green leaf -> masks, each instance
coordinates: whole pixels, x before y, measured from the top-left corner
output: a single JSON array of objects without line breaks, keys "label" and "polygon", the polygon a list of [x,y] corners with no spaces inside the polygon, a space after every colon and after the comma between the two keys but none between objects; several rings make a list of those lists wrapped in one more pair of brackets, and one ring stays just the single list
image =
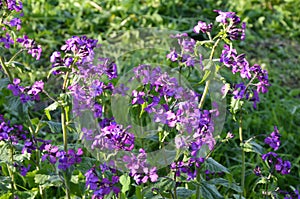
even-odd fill
[{"label": "green leaf", "polygon": [[203,183],[202,181],[200,188],[200,192],[203,197],[203,198],[208,199],[223,199],[224,197],[220,194],[215,185],[210,184],[204,181]]},{"label": "green leaf", "polygon": [[12,195],[12,193],[7,193],[5,194],[1,196],[0,195],[0,199],[10,199],[10,198]]},{"label": "green leaf", "polygon": [[120,182],[122,186],[122,190],[121,191],[122,193],[126,193],[130,188],[130,176],[129,178],[128,174],[123,174],[119,179]]},{"label": "green leaf", "polygon": [[35,183],[40,184],[44,184],[50,179],[50,175],[38,174],[36,174],[34,179],[35,181]]},{"label": "green leaf", "polygon": [[231,84],[227,83],[225,84],[225,88],[223,92],[224,92],[223,96],[222,97],[223,100],[225,98],[227,94],[230,89],[230,85]]},{"label": "green leaf", "polygon": [[5,143],[1,146],[0,144],[1,148],[0,149],[0,163],[8,163],[10,161],[9,156],[10,158],[9,151],[9,145]]},{"label": "green leaf", "polygon": [[260,155],[264,154],[263,153],[263,147],[257,143],[253,141],[249,141],[251,142],[247,142],[243,144],[240,145],[243,147],[243,148],[245,152],[254,152]]},{"label": "green leaf", "polygon": [[51,132],[56,133],[62,132],[62,130],[61,123],[59,122],[47,121],[43,121],[41,122],[47,124],[51,131]]},{"label": "green leaf", "polygon": [[235,115],[237,112],[237,111],[241,109],[243,104],[245,103],[239,99],[235,99],[233,96],[231,99],[230,110],[230,112],[233,114],[234,118],[235,121]]},{"label": "green leaf", "polygon": [[4,79],[0,79],[0,90],[4,89],[2,88],[7,88],[7,87],[10,82],[8,78],[2,78]]},{"label": "green leaf", "polygon": [[240,193],[242,192],[241,187],[234,183],[228,181],[228,180],[221,178],[216,178],[209,180],[210,183],[216,185],[221,185],[225,187],[229,188],[236,191],[236,192]]},{"label": "green leaf", "polygon": [[233,197],[236,199],[246,199],[244,197],[239,195],[240,194],[233,194]]},{"label": "green leaf", "polygon": [[50,120],[51,120],[50,110],[51,111],[56,110],[59,105],[59,103],[57,102],[55,102],[53,103],[44,109],[46,115],[49,121]]},{"label": "green leaf", "polygon": [[63,72],[67,72],[70,71],[68,72],[72,71],[72,69],[65,66],[59,66],[52,68],[49,72],[47,76],[47,79],[49,79],[49,78],[53,72],[58,70]]},{"label": "green leaf", "polygon": [[209,158],[205,161],[206,170],[207,169],[212,172],[222,172],[230,174],[228,173],[230,173],[228,169],[216,161],[212,158],[211,157]]},{"label": "green leaf", "polygon": [[198,84],[201,84],[206,81],[209,76],[210,76],[211,72],[210,70],[206,70],[204,75],[202,79]]},{"label": "green leaf", "polygon": [[33,190],[23,191],[18,191],[17,194],[19,197],[19,198],[34,199],[35,199],[38,194],[38,189],[36,188],[31,189]]},{"label": "green leaf", "polygon": [[195,194],[196,191],[194,190],[190,190],[183,187],[178,187],[176,190],[177,196],[180,198],[185,199],[190,197],[194,194]]}]

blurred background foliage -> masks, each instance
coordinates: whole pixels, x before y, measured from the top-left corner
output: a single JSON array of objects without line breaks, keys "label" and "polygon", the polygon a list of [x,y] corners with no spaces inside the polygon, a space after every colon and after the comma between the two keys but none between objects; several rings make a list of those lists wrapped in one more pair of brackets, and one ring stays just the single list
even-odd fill
[{"label": "blurred background foliage", "polygon": [[[239,43],[238,53],[246,53],[250,64],[258,63],[269,71],[269,76],[272,86],[267,94],[261,97],[261,102],[258,106],[258,110],[248,109],[249,116],[245,117],[244,128],[248,136],[272,132],[273,126],[277,125],[282,135],[282,146],[278,152],[286,155],[286,159],[292,160],[293,164],[292,175],[284,179],[289,184],[298,185],[300,181],[300,151],[300,65],[299,61],[300,43],[300,5],[298,0],[176,0],[114,0],[108,1],[74,0],[24,0],[23,32],[27,34],[43,46],[43,54],[41,60],[36,62],[29,62],[36,70],[26,74],[19,74],[23,78],[27,78],[31,81],[46,77],[47,71],[51,66],[49,59],[52,52],[59,49],[66,39],[74,35],[86,35],[98,40],[103,45],[107,44],[116,37],[126,37],[126,31],[154,27],[158,29],[166,29],[172,31],[188,32],[191,37],[198,38],[192,31],[193,26],[200,20],[208,22],[214,22],[216,15],[212,10],[235,11],[247,25],[247,36],[246,41]],[[234,167],[239,160],[239,147],[237,143],[233,146],[224,145],[222,154],[215,153],[215,159],[225,162],[235,175],[239,176],[239,170]],[[237,135],[237,126],[231,122],[227,122],[223,131],[224,136],[229,130]],[[255,179],[250,171],[256,165],[248,163],[247,182],[252,189],[251,184]],[[129,40],[124,40],[125,48],[139,44]],[[255,160],[257,156],[249,154],[249,160]],[[50,79],[48,83],[55,85],[55,80]],[[138,63],[140,57],[134,57]],[[229,116],[228,121],[232,120]]]}]

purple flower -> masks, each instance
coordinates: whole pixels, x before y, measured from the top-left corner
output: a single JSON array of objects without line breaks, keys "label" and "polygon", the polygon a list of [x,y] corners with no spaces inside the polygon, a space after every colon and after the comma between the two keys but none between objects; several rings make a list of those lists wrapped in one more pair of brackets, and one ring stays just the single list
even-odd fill
[{"label": "purple flower", "polygon": [[14,167],[18,168],[16,169],[19,170],[21,175],[24,176],[26,176],[27,173],[30,169],[31,165],[30,164],[26,167],[23,165],[17,164],[19,163],[14,163]]},{"label": "purple flower", "polygon": [[21,20],[18,18],[13,18],[10,22],[10,26],[16,26],[18,31],[19,30],[21,29]]},{"label": "purple flower", "polygon": [[37,45],[35,41],[31,39],[28,38],[28,36],[24,35],[23,38],[17,38],[17,42],[19,43],[29,51],[27,52],[33,56],[31,57],[36,57],[36,60],[39,60],[42,52],[42,49],[40,45]]},{"label": "purple flower", "polygon": [[268,152],[267,154],[263,154],[262,157],[263,160],[273,164],[278,155],[276,153],[272,152]]},{"label": "purple flower", "polygon": [[129,90],[128,86],[127,88],[123,83],[118,86],[120,87],[115,87],[113,91],[113,94],[122,94],[120,95],[125,96],[126,95],[128,90]]},{"label": "purple flower", "polygon": [[118,125],[114,123],[110,123],[112,124],[106,126],[101,129],[100,133],[93,138],[93,142],[91,148],[93,149],[97,148],[102,149],[117,150],[121,150],[130,151],[133,149],[134,145],[134,135],[131,133],[127,133],[127,129],[123,129],[122,125]]},{"label": "purple flower", "polygon": [[280,158],[277,158],[277,161],[275,165],[275,170],[283,175],[289,174],[291,169],[291,163],[288,161],[284,161]]},{"label": "purple flower", "polygon": [[56,155],[58,151],[59,150],[57,146],[54,146],[50,144],[46,144],[48,145],[45,145],[44,151],[47,152],[43,155],[42,156],[42,161],[45,161],[47,159],[51,164],[55,164],[57,162]]},{"label": "purple flower", "polygon": [[243,99],[246,94],[246,85],[245,87],[244,83],[239,83],[241,84],[237,84],[235,87],[235,90],[233,92],[234,98],[237,99]]},{"label": "purple flower", "polygon": [[255,84],[257,87],[257,92],[259,93],[262,92],[260,93],[265,93],[269,90],[266,88],[270,86],[268,79],[268,72],[266,70],[262,70],[261,66],[260,66],[257,64],[256,64],[254,65],[249,69],[256,75],[258,81],[260,81],[256,84]]},{"label": "purple flower", "polygon": [[42,81],[36,81],[31,87],[29,91],[26,93],[29,95],[37,96],[37,94],[41,92],[43,90],[44,86],[44,82]]},{"label": "purple flower", "polygon": [[133,98],[132,103],[133,104],[142,104],[146,101],[142,98],[145,96],[145,93],[141,91],[139,91],[133,90],[132,93]]},{"label": "purple flower", "polygon": [[[108,195],[112,192],[116,195],[118,195],[120,192],[120,188],[115,185],[119,182],[119,177],[115,175],[112,175],[111,180],[108,178],[103,176],[106,174],[103,172],[102,171],[102,176],[97,174],[95,165],[94,167],[93,167],[85,173],[86,181],[86,187],[89,189],[94,191],[93,194],[92,198],[95,199],[102,199],[106,196],[104,195]],[[113,170],[109,168],[110,172],[111,171]]]},{"label": "purple flower", "polygon": [[274,149],[274,151],[278,150],[278,149],[280,145],[280,136],[278,128],[275,126],[274,125],[274,130],[270,135],[269,137],[265,138],[264,142],[270,146],[270,147]]},{"label": "purple flower", "polygon": [[258,166],[256,166],[254,170],[253,170],[256,176],[261,176],[262,175],[261,172],[261,168]]},{"label": "purple flower", "polygon": [[198,21],[198,23],[193,29],[194,32],[198,34],[200,33],[200,31],[204,33],[210,32],[212,28],[212,24],[211,23],[209,24],[206,23],[201,21]]},{"label": "purple flower", "polygon": [[178,57],[178,55],[175,49],[171,50],[171,52],[167,55],[167,59],[169,59],[173,62],[177,61]]},{"label": "purple flower", "polygon": [[[216,17],[216,21],[224,24],[228,24],[228,20],[231,19],[232,19],[236,16],[234,12],[225,12],[218,10],[214,10],[215,13],[216,11],[219,15]],[[237,20],[236,18],[235,20]]]},{"label": "purple flower", "polygon": [[0,43],[4,43],[5,48],[7,48],[7,49],[11,47],[9,46],[14,44],[14,41],[8,33],[6,33],[6,37],[0,37]]},{"label": "purple flower", "polygon": [[[245,32],[246,24],[244,21],[241,25],[240,24],[241,22],[240,18],[233,12],[225,12],[218,10],[214,10],[215,13],[216,11],[219,15],[216,17],[216,21],[225,24],[223,25],[227,25],[226,30],[226,31],[228,35],[231,40],[244,40],[245,38]],[[239,27],[238,27],[239,25],[241,26]]]},{"label": "purple flower", "polygon": [[103,91],[104,87],[104,83],[98,80],[94,80],[91,86],[91,89],[92,97],[96,97],[101,95]]},{"label": "purple flower", "polygon": [[129,168],[130,172],[130,176],[132,176],[137,184],[139,185],[140,184],[146,183],[147,181],[156,182],[158,179],[157,171],[156,167],[154,167],[150,168],[150,166],[147,162],[147,156],[146,152],[142,149],[141,150],[140,148],[139,153],[136,157],[133,153],[131,156],[125,156],[123,157],[123,161],[127,163],[127,168]]},{"label": "purple flower", "polygon": [[12,11],[15,10],[16,12],[20,12],[22,9],[22,2],[20,1],[18,1],[18,4],[16,0],[8,0],[6,1],[7,5],[7,8]]},{"label": "purple flower", "polygon": [[66,40],[66,44],[61,47],[61,50],[65,51],[66,53],[71,52],[72,52],[74,57],[79,57],[81,60],[77,62],[82,63],[90,62],[93,60],[94,54],[94,49],[97,45],[98,40],[95,40],[88,38],[85,36],[77,37],[79,36],[74,36],[71,38]]},{"label": "purple flower", "polygon": [[84,155],[83,154],[83,152],[81,148],[79,148],[76,154],[73,149],[69,149],[67,153],[64,151],[60,151],[56,153],[56,157],[58,158],[59,165],[58,163],[58,168],[62,170],[65,170],[72,166],[72,165],[77,164],[81,162],[81,160],[80,156]]},{"label": "purple flower", "polygon": [[182,56],[182,60],[180,60],[184,63],[185,63],[186,66],[192,66],[192,68],[195,64],[195,61],[191,56],[187,54],[183,54]]},{"label": "purple flower", "polygon": [[102,117],[102,105],[97,103],[95,103],[94,108],[94,116],[95,118],[99,118]]}]

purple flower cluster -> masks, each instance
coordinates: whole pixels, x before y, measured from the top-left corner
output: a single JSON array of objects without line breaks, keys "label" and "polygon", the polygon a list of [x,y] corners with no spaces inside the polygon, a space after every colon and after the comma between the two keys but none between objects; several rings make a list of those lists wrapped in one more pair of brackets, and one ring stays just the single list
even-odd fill
[{"label": "purple flower cluster", "polygon": [[289,174],[291,169],[291,165],[290,161],[284,161],[280,158],[279,158],[277,154],[273,152],[269,152],[267,153],[262,155],[262,159],[265,161],[266,161],[273,166],[274,166],[275,170],[283,175]]},{"label": "purple flower cluster", "polygon": [[22,141],[27,139],[27,136],[28,132],[24,130],[22,125],[11,125],[9,120],[7,121],[6,122],[3,116],[4,115],[0,115],[0,141],[4,140],[3,141],[11,143],[12,145],[16,145],[21,139]]},{"label": "purple flower cluster", "polygon": [[37,45],[35,41],[33,39],[29,39],[27,35],[24,35],[23,38],[17,38],[17,42],[19,43],[28,50],[28,54],[31,54],[33,58],[34,57],[37,59],[35,60],[39,60],[41,55],[42,51],[41,45]]},{"label": "purple flower cluster", "polygon": [[[284,161],[274,152],[269,152],[267,153],[262,155],[262,159],[270,164],[277,172],[282,174],[283,175],[289,174],[291,169],[291,165],[290,161]],[[274,149],[274,151],[278,150],[278,149],[280,145],[280,136],[278,128],[275,125],[274,127],[274,131],[263,141],[267,144],[272,148]]]},{"label": "purple flower cluster", "polygon": [[110,124],[102,128],[101,129],[98,135],[91,137],[89,135],[85,135],[86,138],[93,141],[91,148],[92,150],[97,149],[119,150],[130,151],[134,148],[134,134],[127,132],[127,129],[123,129],[123,126],[115,123],[110,123]]},{"label": "purple flower cluster", "polygon": [[278,190],[277,192],[281,195],[284,195],[284,199],[300,199],[300,194],[298,190],[297,189],[291,192],[282,190]]},{"label": "purple flower cluster", "polygon": [[4,47],[8,49],[9,48],[11,47],[9,46],[14,44],[14,41],[9,34],[10,33],[6,33],[5,36],[5,37],[0,36],[0,43],[4,43]]},{"label": "purple flower cluster", "polygon": [[10,90],[11,90],[14,96],[19,96],[22,103],[25,103],[29,101],[39,101],[40,99],[39,93],[43,91],[44,86],[44,82],[42,81],[37,81],[31,86],[24,87],[19,85],[21,83],[20,79],[17,78],[13,80],[13,84],[10,84],[6,87]]},{"label": "purple flower cluster", "polygon": [[281,134],[280,136],[279,131],[277,127],[278,126],[274,126],[274,131],[266,138],[265,138],[264,142],[270,146],[270,147],[274,149],[274,151],[278,150],[278,149],[280,145],[280,138]]},{"label": "purple flower cluster", "polygon": [[203,33],[211,32],[212,28],[212,23],[208,24],[207,23],[202,21],[198,21],[198,23],[193,29],[194,32],[198,34],[200,33],[200,31]]},{"label": "purple flower cluster", "polygon": [[185,33],[182,34],[172,35],[171,34],[171,38],[177,38],[178,42],[179,45],[181,49],[181,53],[180,53],[174,49],[171,49],[171,51],[166,57],[173,62],[177,62],[184,65],[188,67],[194,67],[194,66],[198,60],[193,55],[196,42],[194,39],[187,37],[189,36]]},{"label": "purple flower cluster", "polygon": [[26,176],[27,172],[30,170],[31,166],[30,163],[26,168],[26,166],[19,164],[15,162],[14,162],[13,166],[19,171],[21,172],[19,173],[23,176]]},{"label": "purple flower cluster", "polygon": [[241,25],[241,21],[239,17],[233,12],[225,12],[218,10],[214,10],[215,13],[216,11],[219,15],[216,17],[216,21],[225,25],[226,25],[226,31],[228,35],[231,40],[244,40],[245,38],[245,34],[246,24],[244,21]]},{"label": "purple flower cluster", "polygon": [[19,0],[18,1],[14,0],[6,0],[2,2],[2,0],[0,2],[0,7],[2,10],[3,2],[6,4],[8,10],[12,11],[15,10],[16,12],[20,12],[22,10],[23,6],[21,1]]},{"label": "purple flower cluster", "polygon": [[182,173],[187,175],[187,180],[189,181],[195,179],[197,175],[197,170],[194,168],[200,168],[205,159],[203,158],[190,158],[187,162],[181,161],[173,162],[170,166],[171,170],[174,172],[177,177],[181,176]]},{"label": "purple flower cluster", "polygon": [[[74,36],[71,38],[67,39],[65,44],[61,47],[61,50],[64,51],[65,55],[63,58],[61,52],[57,51],[53,52],[50,58],[50,62],[52,63],[52,68],[54,68],[60,66],[64,66],[69,68],[71,65],[76,63],[78,67],[85,64],[90,66],[94,58],[94,49],[97,45],[97,40],[90,39],[85,36]],[[58,70],[53,72],[54,75],[60,74],[62,72]],[[72,68],[74,72],[76,71]]]},{"label": "purple flower cluster", "polygon": [[83,150],[80,148],[79,147],[76,153],[73,149],[69,149],[67,152],[63,150],[59,150],[57,146],[54,146],[50,144],[46,144],[44,149],[44,153],[42,157],[42,161],[48,160],[51,164],[56,164],[57,161],[58,163],[58,169],[65,170],[66,170],[72,166],[72,165],[79,164],[81,161],[81,157],[83,154]]},{"label": "purple flower cluster", "polygon": [[259,97],[259,93],[265,93],[269,90],[266,88],[270,86],[268,78],[268,72],[262,69],[257,63],[250,67],[249,68],[249,64],[245,57],[245,54],[238,55],[236,49],[232,49],[229,45],[224,45],[224,50],[223,50],[220,58],[220,62],[224,64],[226,67],[231,68],[233,74],[239,72],[242,78],[251,79],[249,85],[246,86],[243,82],[235,85],[233,93],[235,99],[241,99],[245,98],[246,100],[253,101],[253,106],[256,110],[258,104],[256,103],[260,101]]},{"label": "purple flower cluster", "polygon": [[245,54],[242,54],[238,55],[236,49],[231,48],[229,45],[225,44],[220,58],[220,62],[224,64],[227,67],[232,69],[232,73],[234,74],[238,72],[240,72],[240,76],[243,78],[245,78],[250,79],[251,77],[249,64],[245,57]]},{"label": "purple flower cluster", "polygon": [[147,162],[147,156],[146,152],[142,149],[140,149],[138,155],[131,154],[131,156],[126,155],[123,157],[123,161],[127,163],[126,167],[130,170],[130,174],[129,175],[134,178],[135,181],[137,185],[147,183],[148,181],[155,182],[158,180],[157,170],[156,167],[154,167],[150,168],[150,166]]},{"label": "purple flower cluster", "polygon": [[[102,175],[98,173],[95,166],[93,167],[85,173],[86,181],[86,187],[91,190],[93,190],[93,194],[92,199],[102,199],[107,195],[109,195],[112,191],[117,196],[120,192],[120,188],[115,185],[119,182],[119,178],[116,174],[116,170],[108,167],[109,166],[104,165],[100,165],[100,167]],[[110,180],[108,177],[104,177],[106,173],[109,173],[111,175],[112,175]]]}]

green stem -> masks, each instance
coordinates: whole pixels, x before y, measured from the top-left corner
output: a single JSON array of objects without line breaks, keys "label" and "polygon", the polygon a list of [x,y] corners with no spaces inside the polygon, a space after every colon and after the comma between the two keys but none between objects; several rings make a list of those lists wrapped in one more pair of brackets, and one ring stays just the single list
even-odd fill
[{"label": "green stem", "polygon": [[196,195],[196,199],[201,199],[200,189],[201,183],[200,168],[197,168],[197,178],[196,176],[197,182],[200,184],[197,186]]},{"label": "green stem", "polygon": [[142,188],[140,186],[136,186],[136,198],[139,199],[143,199],[142,192]]},{"label": "green stem", "polygon": [[242,191],[240,197],[245,196],[245,189],[244,191],[245,183],[245,152],[243,146],[243,142],[242,121],[242,112],[241,112],[239,120],[239,135],[240,141],[242,148],[242,164],[241,183],[241,187]]},{"label": "green stem", "polygon": [[[203,94],[200,101],[198,108],[202,109],[201,108],[203,107],[206,96],[208,92],[210,83],[210,79],[209,78],[206,82],[206,83]],[[218,38],[213,47],[212,46],[212,50],[209,58],[210,60],[211,61],[212,61],[215,50],[217,46],[221,40],[221,38]]]},{"label": "green stem", "polygon": [[64,92],[67,86],[68,79],[69,73],[69,71],[68,71],[65,76],[64,79],[62,90],[63,88]]},{"label": "green stem", "polygon": [[17,53],[12,56],[14,57],[10,57],[12,58],[8,61],[8,65],[10,65],[11,62],[14,61],[14,60],[20,53],[24,51],[24,49],[20,49]]},{"label": "green stem", "polygon": [[[17,187],[15,183],[14,174],[10,167],[11,166],[7,164],[8,171],[11,178],[11,186],[13,197],[14,195],[15,190],[17,190]],[[13,153],[14,155],[14,150],[12,146],[10,146],[10,152],[11,160],[11,164],[15,163],[14,162],[14,160]]]},{"label": "green stem", "polygon": [[0,63],[2,67],[2,68],[7,76],[9,77],[10,82],[13,82],[13,78],[12,75],[8,69],[6,65],[3,61],[1,57],[0,58]]},{"label": "green stem", "polygon": [[64,177],[65,187],[66,199],[71,199],[70,195],[69,184],[66,173],[65,171],[63,175]]},{"label": "green stem", "polygon": [[61,122],[62,126],[63,136],[64,149],[67,153],[67,147],[68,149],[67,145],[68,143],[67,136],[67,127],[66,120],[67,122],[66,115],[66,111],[65,107],[62,107],[61,116]]},{"label": "green stem", "polygon": [[205,86],[204,91],[199,104],[198,107],[200,109],[203,107],[206,96],[208,92],[210,83],[210,78],[208,81],[207,79]]}]

